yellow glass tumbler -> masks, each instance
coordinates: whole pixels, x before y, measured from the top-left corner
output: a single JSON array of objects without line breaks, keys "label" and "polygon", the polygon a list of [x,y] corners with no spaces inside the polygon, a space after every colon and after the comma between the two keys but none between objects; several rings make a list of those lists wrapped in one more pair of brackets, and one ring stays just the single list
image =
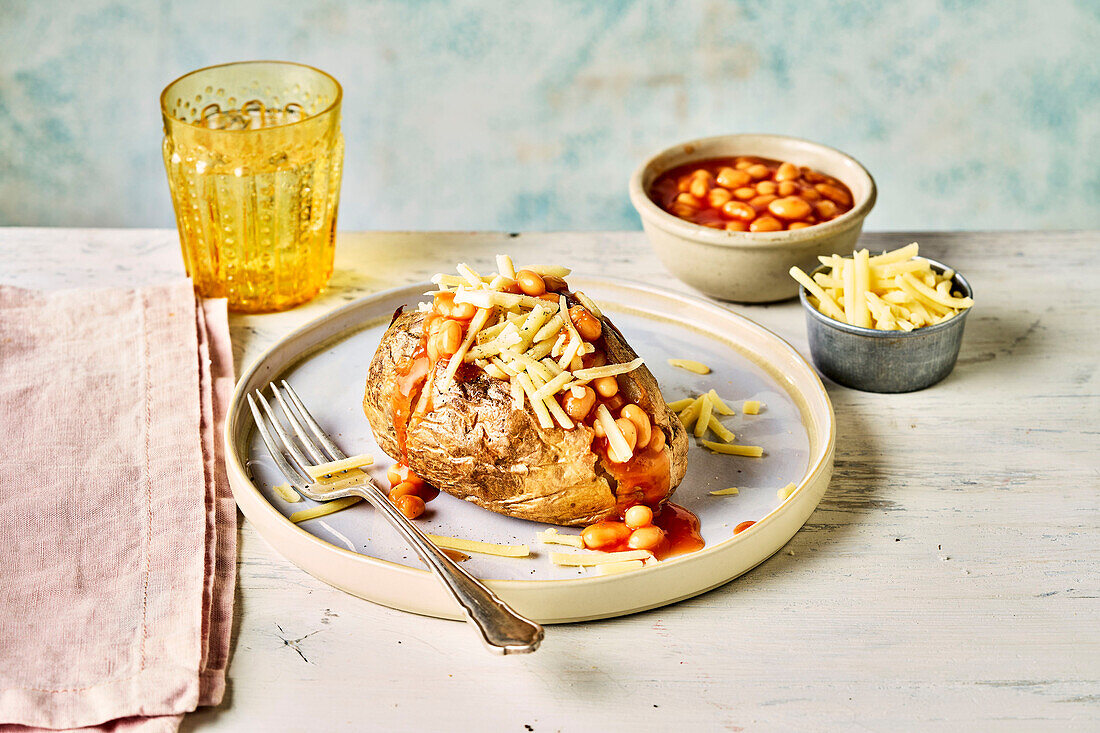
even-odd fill
[{"label": "yellow glass tumbler", "polygon": [[340,125],[342,87],[333,77],[315,68],[290,62],[256,61],[212,66],[186,74],[164,88],[160,99],[165,132],[163,152],[186,269],[200,296],[228,298],[230,309],[243,312],[282,311],[311,299],[325,286],[332,273],[336,222],[344,149]]}]

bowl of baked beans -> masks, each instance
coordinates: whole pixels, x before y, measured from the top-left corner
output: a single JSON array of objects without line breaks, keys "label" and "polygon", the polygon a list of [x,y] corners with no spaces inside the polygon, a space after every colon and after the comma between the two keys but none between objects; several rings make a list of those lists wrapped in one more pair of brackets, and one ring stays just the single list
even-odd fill
[{"label": "bowl of baked beans", "polygon": [[630,197],[656,253],[666,267],[681,280],[712,297],[741,302],[772,302],[796,297],[799,289],[787,274],[792,266],[813,268],[818,256],[852,252],[865,219],[876,201],[875,180],[857,160],[838,150],[810,141],[778,135],[742,134],[712,137],[679,144],[653,155],[639,167],[630,180]]}]

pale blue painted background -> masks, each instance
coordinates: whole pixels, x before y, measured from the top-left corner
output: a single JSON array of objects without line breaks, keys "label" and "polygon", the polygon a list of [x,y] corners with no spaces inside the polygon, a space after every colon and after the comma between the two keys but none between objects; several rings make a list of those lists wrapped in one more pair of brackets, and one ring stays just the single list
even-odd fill
[{"label": "pale blue painted background", "polygon": [[250,58],[286,58],[321,66],[344,83],[347,152],[340,221],[342,229],[636,229],[624,184],[645,153],[682,139],[732,131],[771,131],[807,137],[841,147],[865,163],[879,181],[880,199],[866,226],[877,229],[1100,228],[1100,3],[1096,0],[976,3],[927,0],[892,2],[804,0],[761,2],[495,2],[488,0],[417,2],[170,0],[148,3],[0,0],[0,225],[173,226],[160,152],[159,90],[177,75],[203,65]]}]

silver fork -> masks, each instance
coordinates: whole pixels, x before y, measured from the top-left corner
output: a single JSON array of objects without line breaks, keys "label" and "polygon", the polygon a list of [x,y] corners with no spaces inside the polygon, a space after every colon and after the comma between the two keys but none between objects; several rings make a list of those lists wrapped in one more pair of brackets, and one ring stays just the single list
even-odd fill
[{"label": "silver fork", "polygon": [[[291,486],[309,499],[322,502],[357,495],[369,501],[408,542],[464,610],[466,616],[479,630],[484,644],[490,651],[500,654],[528,653],[536,650],[544,637],[544,627],[519,615],[483,584],[461,568],[429,540],[413,522],[405,517],[369,478],[365,484],[337,490],[318,492],[306,468],[347,457],[322,430],[287,381],[281,380],[282,391],[274,382],[270,386],[283,415],[297,438],[297,442],[287,431],[260,389],[247,397],[258,430],[272,458]],[[275,439],[258,407],[258,401],[279,440]]]}]

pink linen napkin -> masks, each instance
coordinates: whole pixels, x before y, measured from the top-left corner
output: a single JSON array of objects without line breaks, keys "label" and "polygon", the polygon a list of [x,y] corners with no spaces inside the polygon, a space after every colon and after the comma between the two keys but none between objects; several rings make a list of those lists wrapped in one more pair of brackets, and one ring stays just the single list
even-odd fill
[{"label": "pink linen napkin", "polygon": [[175,731],[183,713],[221,701],[229,652],[236,555],[236,511],[225,475],[221,430],[234,377],[225,301],[196,302],[189,281],[132,290],[35,292],[0,285],[0,732],[22,728]]}]

